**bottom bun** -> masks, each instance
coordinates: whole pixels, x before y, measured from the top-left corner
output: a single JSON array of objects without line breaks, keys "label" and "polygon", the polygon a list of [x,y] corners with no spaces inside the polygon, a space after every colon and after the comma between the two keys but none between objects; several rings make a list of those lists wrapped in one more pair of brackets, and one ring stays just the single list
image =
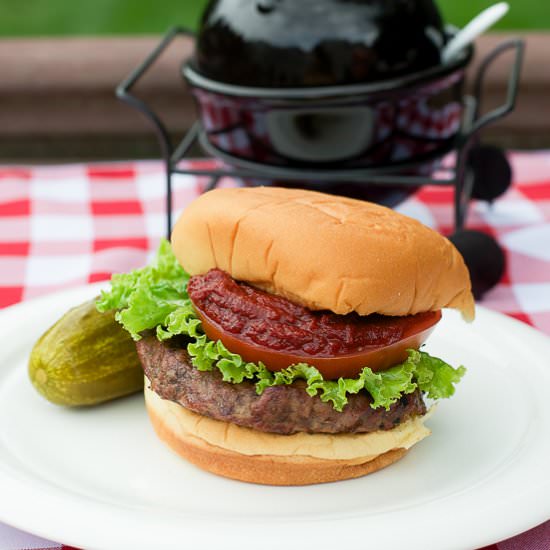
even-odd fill
[{"label": "bottom bun", "polygon": [[[202,469],[221,476],[242,481],[267,485],[290,486],[316,484],[360,477],[374,472],[392,464],[404,456],[410,446],[427,436],[431,432],[421,424],[426,417],[413,420],[388,432],[376,432],[372,434],[344,434],[340,435],[316,434],[297,434],[289,436],[260,432],[198,415],[171,401],[164,400],[149,388],[149,382],[146,378],[145,391],[145,401],[152,424],[158,437],[179,455]],[[344,458],[321,458],[310,454],[332,454],[331,449],[347,441],[352,442],[350,447],[357,447],[358,440],[370,450],[367,455]],[[288,450],[288,442],[298,442],[292,455]],[[393,438],[395,431],[395,448],[387,448]],[[340,440],[338,445],[334,445],[334,440]],[[373,454],[374,449],[378,450],[378,454]]]}]

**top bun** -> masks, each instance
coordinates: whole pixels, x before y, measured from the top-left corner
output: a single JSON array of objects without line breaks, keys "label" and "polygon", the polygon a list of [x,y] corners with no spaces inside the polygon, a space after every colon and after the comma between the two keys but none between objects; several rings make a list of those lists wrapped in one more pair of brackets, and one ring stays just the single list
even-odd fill
[{"label": "top bun", "polygon": [[468,321],[474,318],[474,304],[468,270],[460,254],[449,240],[415,220],[378,205],[362,201],[310,191],[269,187],[216,189],[199,197],[181,215],[172,233],[172,246],[178,260],[190,275],[203,274],[213,268],[218,268],[230,274],[234,279],[248,282],[267,291],[283,296],[312,310],[330,310],[338,314],[346,314],[354,311],[361,315],[376,313],[394,316],[402,316],[449,307],[458,309]]}]

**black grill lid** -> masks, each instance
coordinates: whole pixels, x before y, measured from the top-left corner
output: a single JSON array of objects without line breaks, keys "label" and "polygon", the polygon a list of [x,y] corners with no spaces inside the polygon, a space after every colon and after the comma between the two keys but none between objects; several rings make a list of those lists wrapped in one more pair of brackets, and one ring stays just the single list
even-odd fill
[{"label": "black grill lid", "polygon": [[354,83],[377,82],[434,67],[440,62],[440,51],[445,39],[442,19],[433,0],[212,0],[206,9],[198,35],[196,55],[192,63],[193,68],[208,78],[230,84],[260,87],[287,87],[328,86]]}]

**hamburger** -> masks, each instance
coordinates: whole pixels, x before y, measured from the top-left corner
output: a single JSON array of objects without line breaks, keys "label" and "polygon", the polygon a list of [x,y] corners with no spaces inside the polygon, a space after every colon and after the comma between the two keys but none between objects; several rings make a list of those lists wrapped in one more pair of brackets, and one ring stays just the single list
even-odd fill
[{"label": "hamburger", "polygon": [[135,272],[113,276],[110,291],[103,292],[98,304],[99,311],[117,310],[116,317],[136,341],[145,376],[145,403],[156,434],[183,458],[212,473],[244,481],[275,485],[304,485],[352,478],[369,474],[395,462],[430,433],[424,424],[430,413],[424,401],[450,397],[465,371],[420,350],[422,345],[439,320],[442,308],[458,308],[466,320],[474,319],[474,305],[468,271],[460,254],[447,239],[415,220],[375,204],[303,190],[259,187],[213,190],[201,196],[185,210],[175,225],[170,242],[162,242],[154,264]]}]

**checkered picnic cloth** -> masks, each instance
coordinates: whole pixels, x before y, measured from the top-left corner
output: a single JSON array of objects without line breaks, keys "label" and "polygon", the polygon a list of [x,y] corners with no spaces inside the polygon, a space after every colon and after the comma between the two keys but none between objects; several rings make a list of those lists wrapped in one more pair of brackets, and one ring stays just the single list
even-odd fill
[{"label": "checkered picnic cloth", "polygon": [[[165,190],[163,166],[158,162],[121,163],[38,167],[0,167],[0,308],[54,291],[106,279],[114,272],[123,272],[143,265],[149,261],[166,229],[164,194]],[[494,236],[506,250],[508,271],[500,284],[483,298],[483,305],[521,320],[550,335],[550,152],[513,154],[514,186],[491,206],[480,202],[473,203],[467,221],[467,228],[482,230]],[[453,231],[452,189],[426,186],[399,206],[399,210],[446,234]],[[532,531],[493,546],[491,550],[550,550],[550,521]],[[14,550],[67,547],[45,541],[0,524],[0,550]],[[173,179],[175,212],[180,211],[205,188],[207,178],[178,175]],[[213,160],[192,161],[193,168],[212,167]],[[234,185],[226,178],[221,185]]]}]

